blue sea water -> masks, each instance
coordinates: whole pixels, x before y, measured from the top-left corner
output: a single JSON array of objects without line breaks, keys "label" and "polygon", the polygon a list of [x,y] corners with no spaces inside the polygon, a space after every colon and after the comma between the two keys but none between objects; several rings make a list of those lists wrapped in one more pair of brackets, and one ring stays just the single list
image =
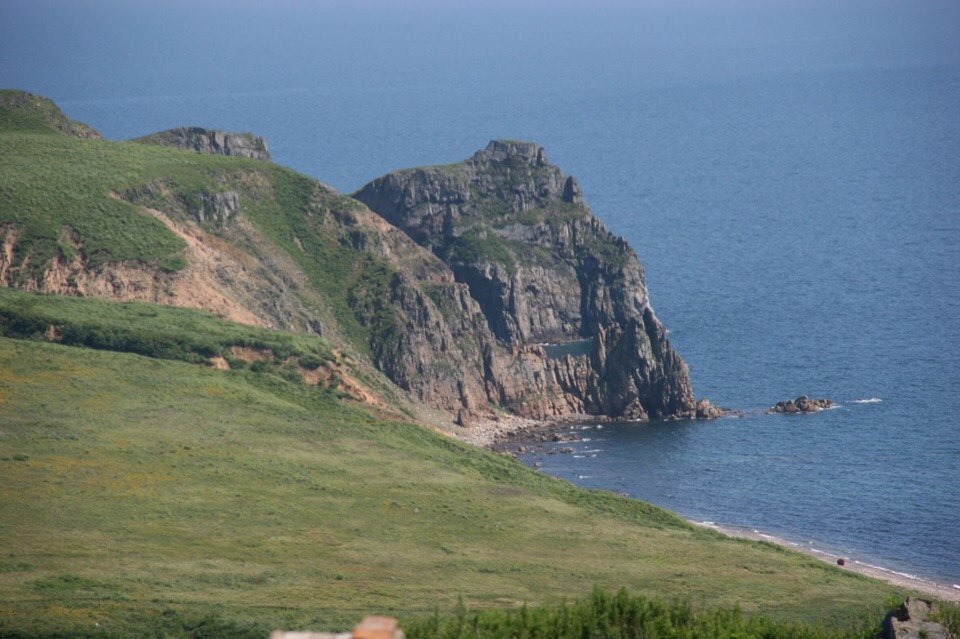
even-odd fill
[{"label": "blue sea water", "polygon": [[[627,492],[693,518],[756,528],[908,573],[960,583],[960,37],[960,5],[954,2],[597,2],[365,2],[69,2],[2,0],[0,4],[0,84],[51,96],[70,115],[119,140],[182,124],[254,131],[267,137],[275,159],[347,192],[390,169],[461,160],[497,136],[538,141],[565,171],[577,176],[595,213],[636,248],[647,269],[651,300],[691,371],[697,394],[749,412],[742,418],[699,423],[613,425],[586,432],[574,455],[543,455],[544,470],[586,485]],[[800,393],[833,398],[841,407],[811,417],[766,416],[759,409]]]}]

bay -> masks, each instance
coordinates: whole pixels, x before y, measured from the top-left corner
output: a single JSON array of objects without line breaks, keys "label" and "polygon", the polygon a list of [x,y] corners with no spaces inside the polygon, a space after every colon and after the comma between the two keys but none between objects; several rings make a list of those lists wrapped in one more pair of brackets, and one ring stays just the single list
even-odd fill
[{"label": "bay", "polygon": [[[626,492],[695,518],[752,527],[843,551],[904,572],[960,583],[960,103],[960,7],[950,2],[749,3],[745,2],[458,3],[420,2],[63,2],[9,0],[0,5],[0,84],[50,96],[72,116],[119,140],[183,124],[252,131],[268,137],[275,160],[349,192],[382,173],[403,167],[460,161],[496,137],[529,139],[544,145],[552,161],[577,177],[596,215],[634,246],[645,263],[652,302],[691,371],[696,393],[748,414],[715,422],[607,426],[571,455],[545,457],[545,470],[583,484]],[[809,417],[764,416],[762,408],[800,393],[834,398],[842,407]]]}]

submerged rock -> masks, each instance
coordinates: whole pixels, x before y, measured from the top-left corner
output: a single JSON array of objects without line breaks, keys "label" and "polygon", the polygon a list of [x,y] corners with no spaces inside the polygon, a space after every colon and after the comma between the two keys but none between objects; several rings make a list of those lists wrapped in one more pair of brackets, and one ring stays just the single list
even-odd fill
[{"label": "submerged rock", "polygon": [[701,399],[696,402],[695,411],[695,415],[696,419],[714,419],[728,415],[735,414],[735,411],[725,408],[712,405],[708,399]]}]

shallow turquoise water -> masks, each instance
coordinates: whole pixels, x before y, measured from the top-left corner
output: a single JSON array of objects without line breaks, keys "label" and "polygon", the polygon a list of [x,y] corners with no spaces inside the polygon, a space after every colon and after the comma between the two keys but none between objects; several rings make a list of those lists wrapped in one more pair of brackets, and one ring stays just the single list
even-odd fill
[{"label": "shallow turquoise water", "polygon": [[496,137],[526,138],[544,144],[551,159],[578,178],[596,214],[637,249],[647,269],[652,302],[690,368],[697,392],[719,404],[755,410],[801,393],[834,398],[842,408],[803,418],[758,415],[709,423],[622,425],[599,430],[572,455],[545,457],[545,469],[578,482],[623,491],[700,519],[749,526],[824,546],[895,569],[960,582],[960,175],[960,6],[947,2],[776,3],[776,8],[736,3],[603,3],[586,8],[567,3],[406,4],[284,3],[267,8],[252,3],[10,2],[0,4],[0,84],[49,95],[70,114],[116,139],[174,126],[199,125],[254,131],[268,137],[275,159],[347,191],[395,168],[461,160]]}]

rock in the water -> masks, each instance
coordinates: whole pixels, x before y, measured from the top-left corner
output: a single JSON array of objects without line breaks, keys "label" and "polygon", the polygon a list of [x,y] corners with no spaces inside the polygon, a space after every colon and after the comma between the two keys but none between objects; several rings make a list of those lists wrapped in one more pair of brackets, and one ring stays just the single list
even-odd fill
[{"label": "rock in the water", "polygon": [[152,144],[192,150],[200,153],[243,157],[267,161],[271,160],[266,140],[250,133],[240,133],[207,129],[199,127],[183,127],[160,132],[132,140],[139,143]]},{"label": "rock in the water", "polygon": [[832,407],[833,403],[831,400],[823,398],[819,399],[813,399],[806,396],[800,396],[793,400],[786,400],[780,401],[774,406],[770,408],[767,412],[792,414],[818,412],[818,411]]},{"label": "rock in the water", "polygon": [[951,639],[952,636],[944,625],[929,620],[930,615],[938,611],[936,605],[929,601],[913,598],[908,598],[901,606],[888,614],[883,623],[884,636],[888,639]]},{"label": "rock in the water", "polygon": [[695,415],[696,419],[715,419],[730,414],[730,410],[712,405],[708,399],[701,399],[696,402],[695,411]]}]

